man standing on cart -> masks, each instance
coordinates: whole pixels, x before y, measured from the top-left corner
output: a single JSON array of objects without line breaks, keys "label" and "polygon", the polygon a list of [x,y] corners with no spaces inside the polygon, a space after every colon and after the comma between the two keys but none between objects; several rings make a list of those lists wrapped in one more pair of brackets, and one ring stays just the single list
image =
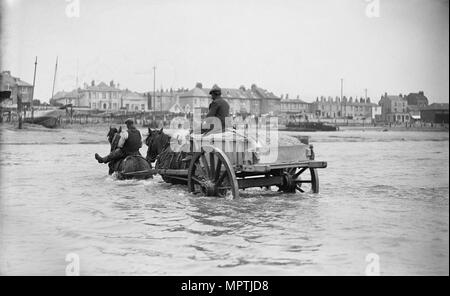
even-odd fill
[{"label": "man standing on cart", "polygon": [[[209,106],[209,111],[206,117],[205,122],[208,129],[202,129],[202,133],[220,133],[225,131],[225,122],[227,117],[229,117],[229,110],[230,108],[228,103],[221,96],[221,88],[215,84],[209,92],[210,96],[211,94],[212,101]],[[220,123],[221,126],[216,126]]]}]

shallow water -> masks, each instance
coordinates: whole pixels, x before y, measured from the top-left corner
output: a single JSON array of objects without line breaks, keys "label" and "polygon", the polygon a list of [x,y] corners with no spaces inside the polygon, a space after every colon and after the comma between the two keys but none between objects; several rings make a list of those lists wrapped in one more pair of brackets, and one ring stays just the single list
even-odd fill
[{"label": "shallow water", "polygon": [[[119,181],[107,175],[107,166],[98,164],[93,158],[95,151],[104,154],[109,150],[107,144],[33,144],[29,137],[38,138],[42,131],[24,132],[9,131],[2,134],[0,190],[1,197],[0,274],[65,274],[67,253],[77,253],[80,258],[81,275],[117,274],[146,275],[181,275],[185,274],[208,275],[268,274],[274,275],[333,274],[364,275],[367,266],[366,255],[374,252],[380,257],[380,272],[385,275],[401,274],[416,275],[449,273],[449,221],[448,185],[449,133],[350,131],[330,133],[311,133],[317,160],[328,160],[329,167],[320,171],[321,193],[289,195],[257,189],[241,191],[243,199],[234,201],[190,195],[185,186],[170,186],[157,177],[144,181]],[[45,137],[51,138],[51,132],[46,132]]]}]

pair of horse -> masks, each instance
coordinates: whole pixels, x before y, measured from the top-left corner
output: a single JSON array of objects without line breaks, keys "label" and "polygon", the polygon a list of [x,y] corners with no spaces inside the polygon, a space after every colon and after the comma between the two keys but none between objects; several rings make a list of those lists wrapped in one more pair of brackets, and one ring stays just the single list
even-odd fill
[{"label": "pair of horse", "polygon": [[[109,162],[109,173],[110,175],[116,172],[119,179],[132,179],[130,178],[146,179],[151,177],[153,175],[147,172],[152,168],[152,163],[156,161],[156,166],[160,165],[157,157],[171,152],[170,145],[171,137],[163,132],[163,129],[153,130],[149,128],[148,131],[148,135],[145,140],[145,144],[148,146],[147,153],[145,158],[140,155],[131,155],[119,160]],[[112,151],[116,150],[120,139],[120,135],[122,131],[121,127],[118,129],[114,127],[110,127],[107,136]]]}]

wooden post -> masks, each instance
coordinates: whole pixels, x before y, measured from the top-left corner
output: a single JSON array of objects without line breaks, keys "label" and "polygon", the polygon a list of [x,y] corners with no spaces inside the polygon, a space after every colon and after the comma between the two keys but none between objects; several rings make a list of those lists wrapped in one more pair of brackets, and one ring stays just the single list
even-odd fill
[{"label": "wooden post", "polygon": [[21,129],[22,129],[22,98],[20,93],[18,93],[17,96],[17,105],[18,121],[18,128]]},{"label": "wooden post", "polygon": [[33,123],[34,117],[34,106],[33,102],[34,98],[35,82],[36,77],[37,59],[37,55],[35,61],[34,73],[33,80],[33,84],[31,98],[30,102],[31,114],[31,119]]}]

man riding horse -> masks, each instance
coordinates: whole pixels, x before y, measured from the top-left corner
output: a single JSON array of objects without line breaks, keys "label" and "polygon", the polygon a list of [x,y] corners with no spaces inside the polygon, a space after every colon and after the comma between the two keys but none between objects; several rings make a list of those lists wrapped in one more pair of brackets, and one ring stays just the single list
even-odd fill
[{"label": "man riding horse", "polygon": [[100,163],[106,163],[123,159],[128,156],[133,155],[140,155],[139,150],[142,146],[142,139],[140,131],[135,127],[133,119],[130,118],[125,121],[127,127],[127,131],[122,131],[120,134],[120,138],[117,145],[117,148],[113,149],[110,154],[105,157],[101,157],[99,154],[95,153],[95,159]]}]

